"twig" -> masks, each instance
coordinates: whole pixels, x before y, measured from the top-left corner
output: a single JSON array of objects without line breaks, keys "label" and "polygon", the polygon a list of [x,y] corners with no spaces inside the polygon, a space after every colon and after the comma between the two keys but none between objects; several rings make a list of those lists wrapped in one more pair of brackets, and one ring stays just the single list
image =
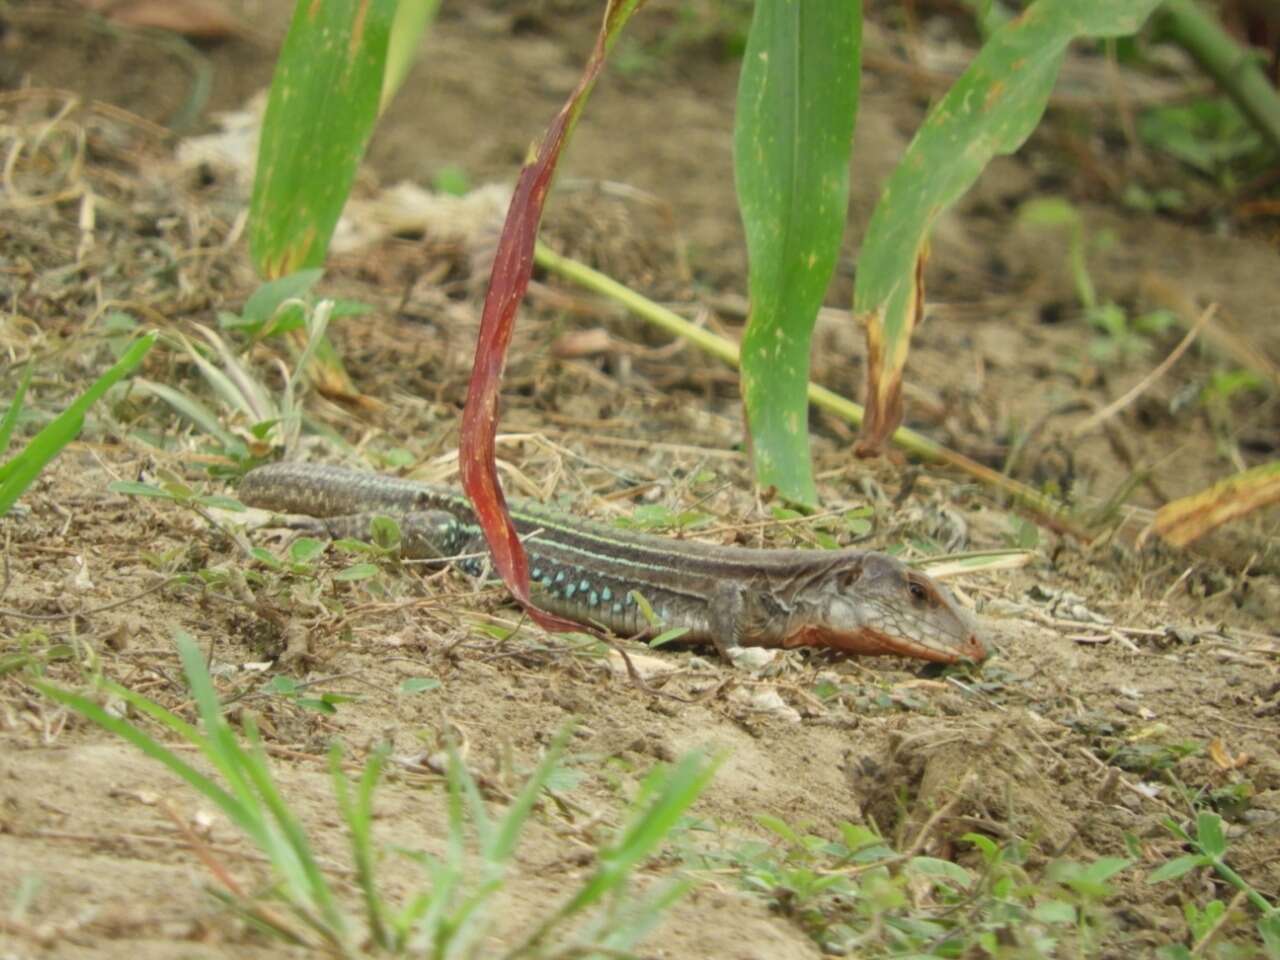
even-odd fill
[{"label": "twig", "polygon": [[1212,303],[1201,314],[1197,320],[1170,354],[1127,392],[1074,427],[1070,434],[1074,438],[1078,438],[1114,416],[1137,399],[1153,383],[1170,369],[1195,340],[1201,330],[1216,313],[1217,305]]},{"label": "twig", "polygon": [[[693,324],[666,308],[646,298],[604,274],[539,244],[535,251],[535,261],[542,267],[614,300],[652,324],[689,341],[699,348],[736,368],[739,362],[739,350],[737,345]],[[1009,495],[1021,506],[1035,515],[1042,524],[1059,532],[1069,534],[1086,543],[1091,536],[1066,519],[1067,511],[1064,504],[905,427],[899,427],[891,437],[894,444],[924,459],[952,466]],[[863,407],[817,384],[809,383],[808,396],[812,405],[858,426],[865,416]]]},{"label": "twig", "polygon": [[90,616],[132,603],[142,598],[174,584],[183,583],[190,579],[187,575],[177,575],[164,579],[135,595],[94,608],[54,614],[32,614],[0,607],[0,616],[7,616],[30,621],[44,622]]}]

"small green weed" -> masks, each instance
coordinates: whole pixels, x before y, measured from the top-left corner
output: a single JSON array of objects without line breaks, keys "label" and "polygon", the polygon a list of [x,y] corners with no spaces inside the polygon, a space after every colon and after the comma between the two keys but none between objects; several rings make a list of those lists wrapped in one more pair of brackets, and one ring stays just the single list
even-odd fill
[{"label": "small green weed", "polygon": [[716,519],[710,514],[696,510],[676,510],[661,504],[643,504],[636,507],[630,515],[616,518],[613,523],[622,529],[650,532],[683,531],[695,530],[710,524]]},{"label": "small green weed", "polygon": [[[442,857],[403,849],[394,851],[420,865],[427,882],[400,904],[389,903],[378,880],[379,862],[387,853],[373,839],[374,793],[388,754],[384,747],[373,751],[354,783],[343,769],[342,750],[336,745],[330,750],[330,770],[339,813],[350,837],[352,864],[363,909],[358,919],[321,869],[304,825],[277,787],[252,713],[243,712],[244,744],[226,720],[200,651],[190,638],[180,633],[176,643],[201,721],[198,728],[162,706],[111,681],[100,681],[100,690],[128,705],[132,712],[198,749],[216,772],[210,777],[197,770],[138,723],[102,707],[96,699],[37,679],[30,682],[45,695],[128,742],[159,762],[218,808],[265,856],[274,879],[271,901],[246,894],[226,871],[216,871],[224,899],[261,929],[285,941],[345,957],[367,956],[370,944],[389,955],[459,959],[487,955],[485,940],[508,876],[521,833],[560,765],[569,731],[558,736],[502,817],[493,818],[471,773],[451,750],[447,773],[447,851]],[[569,897],[546,913],[504,957],[623,955],[659,921],[664,911],[689,888],[685,880],[658,884],[647,895],[633,893],[630,882],[635,869],[662,844],[713,774],[714,764],[693,753],[672,766],[655,768],[644,778],[614,839],[598,848],[595,869]]]},{"label": "small green weed", "polygon": [[42,630],[37,629],[12,637],[5,638],[0,653],[0,677],[25,670],[41,671],[49,663],[74,660],[76,657],[75,648],[70,644],[53,640]]},{"label": "small green weed", "polygon": [[316,696],[307,695],[312,684],[299,681],[295,678],[282,674],[276,674],[260,689],[263,694],[281,698],[294,703],[299,707],[328,715],[336,714],[338,705],[345,703],[358,702],[359,698],[353,695],[330,692],[323,692]]},{"label": "small green weed", "polygon": [[[311,363],[331,350],[324,335],[331,318],[363,311],[362,305],[330,300],[311,301],[307,293],[320,276],[319,270],[305,270],[262,285],[246,302],[241,314],[220,313],[222,329],[256,337],[273,336],[302,327],[306,332],[304,344],[278,398],[262,383],[224,336],[209,328],[196,325],[196,341],[175,333],[170,344],[187,356],[223,408],[217,412],[198,397],[165,384],[138,377],[135,392],[160,400],[212,441],[210,452],[231,459],[241,472],[257,464],[277,449],[293,449],[301,433],[306,418],[298,395]],[[167,440],[158,436],[152,441],[161,445]]]},{"label": "small green weed", "polygon": [[1086,235],[1083,219],[1076,207],[1060,197],[1032,200],[1022,206],[1018,215],[1021,222],[1035,226],[1069,230],[1068,260],[1077,295],[1087,321],[1097,334],[1089,345],[1089,354],[1094,361],[1104,364],[1121,364],[1145,356],[1151,349],[1151,338],[1164,332],[1177,322],[1170,311],[1157,310],[1133,317],[1122,307],[1110,301],[1101,302],[1088,267],[1090,250],[1103,249],[1113,241],[1109,234],[1101,234],[1091,240]]},{"label": "small green weed", "polygon": [[1263,140],[1257,130],[1231,101],[1224,97],[1156,107],[1148,110],[1138,119],[1138,134],[1144,142],[1217,181],[1224,189],[1233,186],[1234,174],[1249,158],[1262,156],[1264,148]]},{"label": "small green weed", "polygon": [[759,822],[778,839],[773,845],[754,840],[735,845],[722,838],[706,850],[693,847],[695,832],[687,833],[684,855],[689,865],[718,872],[734,869],[744,886],[770,901],[774,908],[796,922],[829,954],[864,957],[987,956],[1039,958],[1094,955],[1111,922],[1105,903],[1114,894],[1109,881],[1134,863],[1128,858],[1105,857],[1086,863],[1067,860],[1052,861],[1037,877],[1026,868],[1027,847],[1019,841],[999,844],[984,835],[971,833],[959,838],[972,849],[970,864],[893,850],[876,831],[865,825],[843,823],[839,839],[832,840],[797,829],[774,817],[760,817]]},{"label": "small green weed", "polygon": [[[1147,876],[1147,883],[1154,884],[1170,882],[1202,868],[1210,868],[1239,892],[1237,899],[1245,899],[1260,913],[1256,928],[1267,960],[1280,960],[1280,911],[1226,863],[1228,845],[1222,819],[1218,814],[1202,810],[1196,815],[1194,836],[1173,819],[1165,819],[1164,827],[1193,851],[1166,862]],[[1218,944],[1221,949],[1209,951],[1210,941],[1226,930],[1230,918],[1228,906],[1218,899],[1212,899],[1202,907],[1192,902],[1185,903],[1184,914],[1192,943],[1190,948],[1181,944],[1167,946],[1160,951],[1161,960],[1188,960],[1195,956],[1250,956],[1227,943]]]}]

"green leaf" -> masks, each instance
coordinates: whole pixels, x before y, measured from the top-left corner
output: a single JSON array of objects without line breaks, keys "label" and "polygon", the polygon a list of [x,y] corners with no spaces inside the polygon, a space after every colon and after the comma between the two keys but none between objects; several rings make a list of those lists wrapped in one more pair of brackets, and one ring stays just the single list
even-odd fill
[{"label": "green leaf", "polygon": [[300,537],[289,546],[289,555],[291,562],[299,564],[309,564],[325,551],[326,545],[324,541],[309,537]]},{"label": "green leaf", "polygon": [[969,871],[960,865],[944,859],[922,856],[917,856],[910,860],[907,867],[912,872],[926,876],[942,878],[962,887],[967,887],[972,883],[973,878]]},{"label": "green leaf", "polygon": [[139,496],[172,500],[178,499],[173,492],[148,483],[137,481],[113,481],[107,485],[109,492],[132,496]]},{"label": "green leaf", "polygon": [[1201,811],[1197,816],[1197,840],[1201,849],[1207,856],[1217,859],[1222,857],[1226,853],[1227,844],[1222,825],[1222,820],[1219,815],[1210,811]]},{"label": "green leaf", "polygon": [[1176,858],[1163,864],[1148,875],[1146,883],[1155,884],[1178,878],[1195,869],[1209,864],[1209,859],[1205,856],[1194,854],[1188,854]]},{"label": "green leaf", "polygon": [[350,566],[334,574],[333,580],[343,582],[352,582],[366,580],[376,576],[379,568],[373,563],[358,563]]},{"label": "green leaf", "polygon": [[747,240],[751,309],[741,348],[742,388],[758,485],[777,488],[785,499],[810,506],[817,502],[809,453],[807,396],[811,334],[839,252],[847,211],[849,162],[858,101],[862,21],[860,0],[831,3],[797,3],[792,0],[756,0],[739,82],[734,139],[735,182]]},{"label": "green leaf", "polygon": [[323,275],[323,270],[317,267],[298,271],[263,283],[252,293],[245,303],[240,316],[240,326],[250,326],[260,329],[270,322],[283,303],[290,300],[303,298]]},{"label": "green leaf", "polygon": [[869,827],[859,824],[842,823],[840,826],[842,841],[850,851],[856,851],[866,847],[882,843],[882,839],[878,833]]},{"label": "green leaf", "polygon": [[664,625],[662,621],[658,616],[645,596],[639,590],[631,590],[628,594],[629,598],[636,604],[642,616],[650,627],[654,629],[661,629]]},{"label": "green leaf", "polygon": [[1030,200],[1019,208],[1017,218],[1020,222],[1038,226],[1075,226],[1081,223],[1081,217],[1077,208],[1066,199],[1059,197],[1044,197]]},{"label": "green leaf", "polygon": [[29,386],[32,374],[32,364],[30,360],[24,367],[19,382],[9,406],[0,422],[0,455],[7,449],[18,417],[22,409],[26,393]]},{"label": "green leaf", "polygon": [[1127,858],[1115,857],[1102,857],[1086,866],[1083,871],[1082,876],[1093,882],[1101,884],[1131,866],[1133,861]]},{"label": "green leaf", "polygon": [[280,54],[263,123],[250,217],[250,243],[253,259],[261,275],[275,279],[321,263],[379,111],[390,34],[398,0],[370,0],[356,5],[346,0],[312,0],[298,4]]},{"label": "green leaf", "polygon": [[57,417],[32,438],[18,454],[0,468],[0,516],[4,516],[48,462],[80,433],[87,411],[113,386],[136,367],[154,345],[157,335],[154,331],[136,340],[118,361],[104,373]]},{"label": "green leaf", "polygon": [[862,433],[869,446],[877,448],[899,422],[902,375],[921,295],[917,282],[930,231],[936,219],[968,189],[993,156],[1011,153],[1021,145],[1038,124],[1052,90],[1068,43],[1078,36],[1116,36],[1136,32],[1160,0],[1039,0],[990,36],[970,66],[929,113],[885,187],[873,213],[859,257],[854,299],[854,313],[866,321],[869,359],[867,408]]},{"label": "green leaf", "polygon": [[990,863],[998,857],[1000,851],[998,845],[991,838],[981,834],[971,832],[963,835],[960,839],[974,845],[982,854],[984,861]]},{"label": "green leaf", "polygon": [[656,648],[676,640],[688,633],[689,627],[675,627],[662,632],[649,641],[650,648]]},{"label": "green leaf", "polygon": [[400,546],[402,539],[400,526],[395,519],[387,516],[378,515],[370,519],[370,541],[384,550],[393,550]]},{"label": "green leaf", "polygon": [[425,677],[412,677],[404,680],[399,689],[402,694],[411,694],[433,690],[441,687],[441,681],[435,678]]},{"label": "green leaf", "polygon": [[299,707],[312,710],[327,715],[333,715],[337,713],[336,708],[329,699],[321,698],[299,698],[296,702]]},{"label": "green leaf", "polygon": [[803,838],[795,832],[793,828],[783,820],[775,816],[767,814],[757,814],[755,818],[756,822],[791,845],[797,847],[803,847]]},{"label": "green leaf", "polygon": [[295,678],[280,674],[272,677],[266,685],[267,692],[275,694],[288,696],[295,695],[298,691],[299,686],[298,682]]},{"label": "green leaf", "polygon": [[257,546],[252,546],[250,552],[251,556],[256,560],[272,570],[278,571],[283,568],[280,560],[274,555],[263,547]]},{"label": "green leaf", "polygon": [[248,509],[240,501],[233,497],[222,495],[198,495],[193,498],[195,502],[204,507],[214,508],[232,512],[244,512]]},{"label": "green leaf", "polygon": [[1280,908],[1273,908],[1270,912],[1260,919],[1257,926],[1268,960],[1280,960]]},{"label": "green leaf", "polygon": [[1059,900],[1049,900],[1037,904],[1033,910],[1033,917],[1040,922],[1052,925],[1074,925],[1076,921],[1076,910],[1073,904]]},{"label": "green leaf", "polygon": [[457,166],[448,165],[438,168],[432,179],[433,189],[437,192],[457,196],[463,196],[471,191],[471,179],[463,168]]}]

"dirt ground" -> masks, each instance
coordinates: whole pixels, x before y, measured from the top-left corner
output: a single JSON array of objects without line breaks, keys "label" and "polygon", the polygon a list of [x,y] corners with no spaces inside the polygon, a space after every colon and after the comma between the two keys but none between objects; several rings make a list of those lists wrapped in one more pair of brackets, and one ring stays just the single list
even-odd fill
[{"label": "dirt ground", "polygon": [[[644,653],[664,666],[661,697],[637,687],[606,658],[584,656],[527,626],[506,642],[484,629],[518,620],[499,592],[452,575],[386,572],[364,584],[295,585],[199,574],[245,568],[228,513],[209,522],[172,504],[107,493],[110,481],[175,473],[205,491],[228,492],[202,438],[146,396],[107,403],[5,520],[0,656],[35,652],[54,681],[82,684],[88,667],[176,708],[185,699],[171,638],[182,628],[208,649],[225,689],[254,690],[276,673],[357,697],[329,717],[282,698],[252,695],[287,796],[312,827],[328,863],[346,862],[324,757],[335,737],[357,757],[382,739],[406,762],[378,794],[378,836],[413,849],[440,845],[441,781],[412,764],[450,728],[464,735],[472,768],[510,787],[567,719],[579,721],[570,760],[585,775],[574,796],[599,824],[534,819],[494,942],[502,944],[564,894],[645,769],[700,746],[727,757],[694,812],[729,836],[764,839],[759,814],[832,838],[842,822],[874,822],[896,845],[972,863],[965,831],[1030,841],[1032,868],[1057,858],[1137,857],[1109,901],[1102,956],[1134,956],[1188,937],[1181,905],[1234,894],[1203,875],[1152,888],[1145,874],[1183,851],[1160,822],[1208,803],[1228,820],[1231,865],[1273,904],[1280,896],[1280,515],[1260,513],[1187,552],[1137,540],[1159,504],[1280,454],[1280,225],[1125,137],[1124,115],[1086,58],[1041,129],[1017,156],[998,160],[936,232],[928,278],[931,306],[908,365],[908,423],[981,462],[1012,471],[1095,514],[1120,490],[1128,498],[1090,544],[1037,529],[967,478],[889,458],[869,463],[852,457],[853,427],[820,413],[812,418],[823,508],[873,507],[872,548],[905,546],[909,555],[1031,545],[1029,564],[952,581],[997,653],[978,673],[945,674],[910,662],[791,652],[750,673],[691,649]],[[241,305],[255,285],[240,227],[245,188],[216,168],[179,165],[168,123],[203,132],[266,85],[289,4],[246,4],[242,34],[188,48],[91,23],[73,8],[19,3],[0,11],[0,135],[11,145],[49,120],[73,91],[119,109],[74,105],[46,135],[64,139],[20,157],[0,193],[0,395],[11,396],[25,360],[36,358],[29,410],[57,412],[111,359],[113,313],[184,334]],[[197,818],[201,803],[138,752],[52,707],[14,670],[0,674],[0,957],[290,956],[231,917],[202,891],[209,879],[163,810]],[[500,453],[511,490],[608,519],[648,502],[705,511],[746,544],[813,544],[801,526],[769,524],[771,505],[752,494],[733,372],[563,282],[538,276],[511,355]],[[652,0],[587,107],[548,216],[546,239],[653,297],[731,333],[742,323],[745,258],[731,185],[731,133],[736,64],[717,36],[687,32],[681,3]],[[300,456],[380,466],[403,449],[421,478],[448,482],[483,282],[476,250],[454,235],[403,235],[336,256],[322,289],[375,306],[331,331],[364,402],[310,396],[312,417],[353,447],[309,437]],[[527,147],[571,87],[596,25],[589,3],[447,4],[419,65],[379,128],[358,190],[367,197],[403,179],[429,186],[444,168],[461,168],[475,185],[510,182]],[[894,5],[873,9],[848,238],[817,338],[813,378],[855,399],[863,390],[863,337],[847,316],[857,243],[878,192],[968,32],[956,14],[931,14],[905,49]],[[1074,299],[1066,236],[1019,224],[1018,206],[1039,196],[1065,196],[1083,213],[1098,292],[1134,312],[1167,306],[1188,322],[1210,302],[1219,310],[1195,348],[1103,427],[1076,436],[1073,427],[1140,381],[1183,335],[1182,326],[1133,340],[1121,360],[1101,361]],[[708,877],[645,945],[650,956],[776,958],[820,953],[795,918],[725,873]],[[208,397],[202,379],[177,350],[156,348],[142,375]],[[1143,214],[1119,201],[1129,183],[1184,192],[1176,213]],[[1204,404],[1202,388],[1243,361],[1264,372],[1264,385]],[[239,875],[254,876],[254,854],[217,817],[205,837]],[[22,923],[5,921],[21,883],[40,881]],[[1129,90],[1127,107],[1177,94],[1181,82]],[[278,388],[276,346],[253,351],[254,370]],[[279,551],[286,535],[254,519],[247,537]],[[440,679],[439,689],[407,697],[395,690],[419,675]],[[1253,921],[1239,920],[1227,936],[1247,947]],[[211,84],[204,104],[188,100],[200,76]]]}]

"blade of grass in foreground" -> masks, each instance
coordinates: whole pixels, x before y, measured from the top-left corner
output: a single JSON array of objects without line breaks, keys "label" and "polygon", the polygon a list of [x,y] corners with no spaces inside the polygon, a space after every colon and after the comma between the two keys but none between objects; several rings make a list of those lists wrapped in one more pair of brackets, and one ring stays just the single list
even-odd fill
[{"label": "blade of grass in foreground", "polygon": [[[498,905],[494,899],[511,876],[518,840],[557,769],[572,730],[566,728],[554,739],[516,797],[497,818],[489,814],[478,784],[452,748],[447,769],[446,853],[441,859],[421,851],[399,850],[424,868],[427,883],[410,891],[401,910],[384,901],[376,876],[385,851],[373,841],[373,795],[388,753],[386,746],[373,750],[356,785],[347,780],[338,746],[329,753],[329,764],[341,818],[350,835],[357,882],[365,901],[367,930],[351,922],[315,858],[305,828],[277,786],[251,714],[243,714],[245,746],[225,718],[199,648],[189,636],[179,633],[176,642],[201,723],[201,729],[143,696],[106,680],[100,686],[176,737],[199,749],[227,786],[193,768],[140,724],[114,715],[93,699],[34,678],[28,682],[42,693],[137,747],[197,790],[251,839],[272,867],[271,898],[312,931],[335,956],[366,956],[366,939],[392,955],[470,957],[490,934]],[[588,908],[602,908],[567,935],[589,956],[597,943],[625,952],[660,919],[661,914],[688,885],[681,881],[649,897],[619,896],[604,910],[603,896],[621,891],[642,859],[661,843],[710,778],[713,767],[691,754],[670,769],[659,765],[645,779],[637,799],[628,805],[627,827],[601,857],[601,867],[562,908],[547,908],[543,922],[535,918],[539,937]],[[225,889],[213,892],[258,928],[299,944],[319,946],[303,927],[259,898],[250,897],[207,849],[201,857]],[[475,834],[474,851],[468,851],[468,832]]]},{"label": "blade of grass in foreground", "polygon": [[901,420],[901,383],[911,335],[922,311],[923,269],[929,233],[938,216],[967,190],[994,155],[1014,152],[1034,130],[1046,106],[1068,44],[1079,36],[1120,36],[1135,32],[1160,0],[1038,0],[1021,15],[1000,28],[987,41],[971,65],[929,113],[885,187],[871,219],[858,263],[854,300],[854,313],[867,321],[868,375],[866,410],[858,452],[876,455]]},{"label": "blade of grass in foreground", "polygon": [[20,415],[32,374],[32,362],[28,361],[24,368],[15,393],[0,423],[0,454],[7,450],[11,436]]},{"label": "blade of grass in foreground", "polygon": [[581,632],[583,626],[537,609],[530,596],[527,558],[507,509],[496,471],[496,437],[501,379],[517,311],[526,291],[532,270],[538,225],[560,155],[612,48],[626,22],[645,0],[610,0],[590,58],[576,87],[546,131],[540,145],[520,173],[500,239],[488,287],[460,435],[459,455],[462,485],[472,503],[498,572],[510,592],[534,620],[548,629]]},{"label": "blade of grass in foreground", "polygon": [[735,120],[735,180],[749,254],[750,312],[741,347],[741,382],[757,485],[776,489],[787,500],[812,507],[817,503],[809,450],[807,389],[812,331],[836,262],[846,219],[850,155],[858,103],[861,42],[861,2],[796,3],[791,0],[757,0],[741,71]]},{"label": "blade of grass in foreground", "polygon": [[107,391],[135,368],[155,343],[157,335],[154,331],[136,340],[113,366],[100,377],[62,413],[44,428],[12,459],[0,466],[0,516],[4,516],[43,468],[77,436],[83,427],[85,414]]}]

